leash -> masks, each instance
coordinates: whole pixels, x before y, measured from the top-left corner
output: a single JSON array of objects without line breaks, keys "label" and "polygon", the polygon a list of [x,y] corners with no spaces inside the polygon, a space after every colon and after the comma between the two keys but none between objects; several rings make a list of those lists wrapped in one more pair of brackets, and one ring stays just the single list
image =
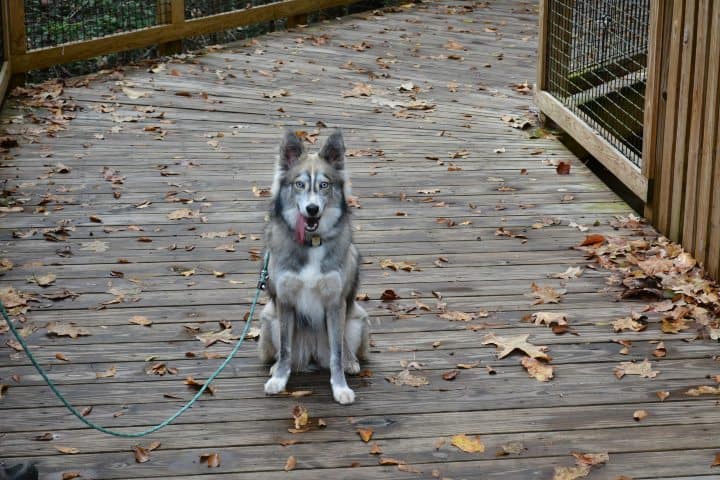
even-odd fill
[{"label": "leash", "polygon": [[143,437],[158,431],[173,422],[187,410],[194,405],[215,378],[226,368],[241,346],[249,330],[260,294],[264,290],[268,274],[269,252],[266,252],[262,269],[248,317],[241,335],[230,353],[192,398],[183,406],[172,415],[159,424],[140,432],[128,433],[111,430],[96,424],[83,416],[75,407],[70,404],[37,361],[24,339],[19,333],[12,322],[4,305],[0,301],[0,312],[7,323],[11,331],[21,346],[35,368],[56,396],[71,413],[87,426],[100,432],[117,437],[130,438]]}]

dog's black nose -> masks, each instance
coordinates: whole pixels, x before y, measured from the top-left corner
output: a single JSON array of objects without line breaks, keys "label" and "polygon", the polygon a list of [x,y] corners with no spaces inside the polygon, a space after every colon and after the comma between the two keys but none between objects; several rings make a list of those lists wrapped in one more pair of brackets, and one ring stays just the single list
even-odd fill
[{"label": "dog's black nose", "polygon": [[307,213],[311,216],[315,216],[318,214],[319,210],[319,206],[315,204],[307,204],[306,209]]}]

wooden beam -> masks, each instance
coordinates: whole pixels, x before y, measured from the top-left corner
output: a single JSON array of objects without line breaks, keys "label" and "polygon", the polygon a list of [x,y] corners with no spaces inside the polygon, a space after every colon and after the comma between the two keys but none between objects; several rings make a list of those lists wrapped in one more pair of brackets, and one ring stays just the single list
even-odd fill
[{"label": "wooden beam", "polygon": [[648,184],[647,180],[642,174],[639,168],[634,165],[618,150],[557,99],[547,92],[541,91],[536,94],[535,101],[539,108],[544,113],[572,137],[612,173],[636,195],[643,201],[647,200]]},{"label": "wooden beam", "polygon": [[11,59],[11,70],[10,87],[25,83],[24,71],[15,69],[16,66],[12,59],[20,57],[27,53],[27,42],[25,22],[25,11],[24,0],[7,0],[7,2],[3,2],[6,6],[4,18],[6,22],[4,26],[8,31],[7,37],[8,41],[8,58]]},{"label": "wooden beam", "polygon": [[293,16],[287,18],[286,27],[288,29],[297,27],[300,25],[308,25],[308,14],[302,14]]},{"label": "wooden beam", "polygon": [[[80,42],[76,42],[35,50],[19,55],[13,59],[13,72],[21,72],[44,68],[57,64],[95,57],[95,56],[170,42],[188,37],[226,30],[242,26],[295,16],[326,8],[350,4],[359,0],[286,0],[247,9],[219,14],[184,21],[178,24],[161,25]],[[9,0],[13,2],[17,2],[22,5],[22,0]]]},{"label": "wooden beam", "polygon": [[[168,25],[179,26],[185,21],[185,0],[157,0],[157,21],[158,25]],[[167,56],[181,53],[183,45],[182,39],[172,41],[158,44],[158,54],[161,56]]]},{"label": "wooden beam", "polygon": [[548,46],[549,0],[541,0],[539,3],[539,25],[537,61],[537,74],[535,91],[542,91],[547,89],[547,58]]},{"label": "wooden beam", "polygon": [[9,61],[5,61],[0,68],[0,106],[2,106],[7,93],[11,78],[11,67]]}]

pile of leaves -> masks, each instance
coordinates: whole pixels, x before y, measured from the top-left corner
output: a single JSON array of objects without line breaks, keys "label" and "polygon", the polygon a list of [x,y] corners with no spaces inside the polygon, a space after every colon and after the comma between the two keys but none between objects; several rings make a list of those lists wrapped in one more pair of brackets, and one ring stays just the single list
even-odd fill
[{"label": "pile of leaves", "polygon": [[621,298],[643,298],[655,301],[645,309],[662,315],[662,330],[667,333],[674,333],[696,327],[699,338],[720,339],[720,289],[718,284],[707,278],[703,270],[696,260],[678,244],[645,229],[645,221],[632,214],[626,217],[618,217],[610,224],[617,229],[632,230],[635,235],[606,237],[594,234],[594,243],[585,242],[577,248],[587,254],[588,258],[594,260],[602,267],[613,272],[611,283],[621,287]]}]

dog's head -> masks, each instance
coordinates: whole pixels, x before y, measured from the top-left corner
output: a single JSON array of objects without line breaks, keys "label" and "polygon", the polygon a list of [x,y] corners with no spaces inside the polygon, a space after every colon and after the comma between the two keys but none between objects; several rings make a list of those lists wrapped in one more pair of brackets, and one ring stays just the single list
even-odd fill
[{"label": "dog's head", "polygon": [[306,153],[301,139],[297,137],[293,131],[287,130],[280,145],[280,149],[273,189],[273,197],[276,215],[284,220],[295,232],[295,238],[300,243],[304,243],[306,234],[325,236],[337,225],[338,221],[347,211],[346,197],[349,193],[344,161],[345,148],[342,133],[338,130],[332,133],[318,153]]}]

